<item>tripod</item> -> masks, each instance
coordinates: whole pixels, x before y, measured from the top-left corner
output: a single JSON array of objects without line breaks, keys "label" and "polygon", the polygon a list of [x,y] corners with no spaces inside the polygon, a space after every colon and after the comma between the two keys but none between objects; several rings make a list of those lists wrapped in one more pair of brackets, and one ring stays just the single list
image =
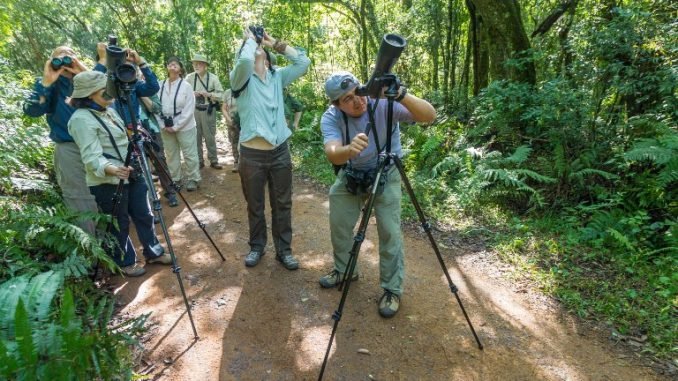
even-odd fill
[{"label": "tripod", "polygon": [[[371,187],[369,195],[364,207],[358,230],[355,235],[348,262],[339,289],[342,293],[338,308],[332,315],[334,322],[330,338],[318,379],[322,380],[338,325],[342,315],[353,276],[361,246],[364,240],[369,221],[375,202],[380,181],[385,174],[386,169],[390,163],[394,164],[399,173],[419,218],[422,227],[426,233],[449,285],[450,291],[454,294],[480,350],[483,348],[458,294],[458,289],[452,280],[431,231],[431,226],[426,219],[405,172],[402,162],[398,155],[391,152],[391,139],[393,128],[393,107],[395,98],[398,94],[399,84],[397,77],[391,73],[377,79],[389,87],[384,94],[388,100],[387,117],[387,138],[384,151],[379,153],[377,172]],[[369,110],[370,125],[365,133],[369,133],[369,128],[375,129],[375,139],[377,139],[376,127],[372,110]]]},{"label": "tripod", "polygon": [[[128,115],[121,115],[127,125],[127,130],[133,132],[129,138],[128,150],[124,165],[129,167],[134,155],[141,168],[141,172],[148,190],[152,198],[153,209],[157,214],[169,252],[172,264],[171,269],[176,275],[189,318],[195,339],[199,338],[195,326],[188,301],[180,274],[181,268],[178,264],[164,218],[160,201],[152,179],[148,158],[150,157],[156,169],[161,171],[162,175],[171,178],[163,161],[159,159],[149,139],[145,139],[139,131],[135,113],[131,105],[130,96],[133,86],[129,83],[117,83],[117,101],[121,110],[127,107]],[[198,224],[214,247],[224,262],[226,260],[208,233],[205,229],[205,224],[199,220],[175,183],[171,180],[170,184],[181,198]],[[113,216],[117,216],[117,211],[121,198],[124,186],[124,179],[118,183],[113,202]]]}]

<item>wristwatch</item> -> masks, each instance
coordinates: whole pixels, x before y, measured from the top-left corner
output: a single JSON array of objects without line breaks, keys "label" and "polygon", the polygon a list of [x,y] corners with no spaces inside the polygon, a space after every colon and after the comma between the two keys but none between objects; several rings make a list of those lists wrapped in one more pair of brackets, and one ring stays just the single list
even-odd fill
[{"label": "wristwatch", "polygon": [[407,89],[405,86],[401,86],[401,89],[400,94],[397,98],[393,99],[398,102],[401,102],[407,94]]}]

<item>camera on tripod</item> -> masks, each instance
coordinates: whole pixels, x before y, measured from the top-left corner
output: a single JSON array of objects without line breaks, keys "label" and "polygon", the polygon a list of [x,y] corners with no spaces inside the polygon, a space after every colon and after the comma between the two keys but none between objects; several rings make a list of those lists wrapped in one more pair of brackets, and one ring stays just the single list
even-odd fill
[{"label": "camera on tripod", "polygon": [[254,34],[257,44],[261,44],[262,40],[263,39],[265,30],[264,30],[263,26],[259,25],[251,25],[250,27],[249,25],[249,30]]},{"label": "camera on tripod", "polygon": [[106,48],[106,67],[108,77],[105,94],[112,98],[117,98],[122,95],[119,91],[130,92],[137,80],[136,69],[134,65],[127,62],[127,49],[120,48],[117,44],[117,37],[113,35],[108,35],[108,44]]}]

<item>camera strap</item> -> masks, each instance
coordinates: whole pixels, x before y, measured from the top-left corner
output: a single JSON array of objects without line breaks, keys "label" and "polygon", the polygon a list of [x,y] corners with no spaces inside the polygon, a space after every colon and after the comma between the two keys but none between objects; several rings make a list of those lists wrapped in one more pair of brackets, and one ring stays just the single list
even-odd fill
[{"label": "camera strap", "polygon": [[[119,159],[123,164],[124,166],[124,161],[111,132],[109,128],[105,122],[93,111],[92,110],[88,110],[101,125],[108,134],[109,138],[109,139],[117,154]],[[116,127],[120,128],[123,132],[124,133],[126,133],[124,129],[116,124]],[[103,155],[106,156],[108,155]]]},{"label": "camera strap", "polygon": [[[372,104],[368,99],[368,103],[367,107],[369,119],[368,125],[364,132],[368,137],[371,131],[373,131],[375,146],[376,144],[377,154],[381,152],[381,148],[379,144],[379,140],[378,135],[376,130],[374,114],[374,109],[378,103],[375,101],[373,109]],[[350,145],[349,133],[348,118],[347,114],[341,110],[345,126],[345,133],[343,134],[344,140],[344,145]],[[350,159],[349,162],[350,165]]]},{"label": "camera strap", "polygon": [[[183,78],[181,78],[176,90],[174,97],[173,106],[173,117],[178,115],[182,112],[177,113],[176,110],[177,99],[179,91],[180,88],[183,81]],[[162,99],[164,92],[164,88],[167,81],[165,79],[163,82],[162,90],[160,93],[160,101],[162,105]]]},{"label": "camera strap", "polygon": [[232,90],[232,97],[234,98],[238,98],[243,90],[248,86],[250,78],[245,83],[240,89],[236,90]]},{"label": "camera strap", "polygon": [[197,81],[199,80],[205,91],[210,92],[209,87],[209,81],[210,73],[208,72],[206,76],[207,76],[207,84],[204,83],[197,73],[195,73],[194,82],[193,88],[195,89],[197,86]]}]

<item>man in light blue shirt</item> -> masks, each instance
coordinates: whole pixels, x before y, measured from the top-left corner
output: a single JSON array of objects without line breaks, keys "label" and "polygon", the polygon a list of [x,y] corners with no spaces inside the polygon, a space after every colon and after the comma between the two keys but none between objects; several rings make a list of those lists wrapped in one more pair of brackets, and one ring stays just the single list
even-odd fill
[{"label": "man in light blue shirt", "polygon": [[[292,231],[291,223],[292,191],[292,166],[287,140],[292,133],[285,121],[283,89],[306,72],[310,64],[310,59],[303,53],[281,41],[271,37],[266,33],[256,37],[250,30],[246,29],[246,38],[241,48],[234,68],[230,74],[230,82],[237,105],[241,128],[239,168],[242,188],[247,202],[249,229],[249,240],[250,250],[245,259],[246,266],[251,267],[256,266],[263,255],[267,240],[265,212],[265,186],[268,182],[272,219],[272,235],[277,259],[289,270],[296,270],[299,266],[298,261],[293,257],[291,249]],[[292,64],[281,68],[272,68],[270,54],[264,47],[284,55]]]}]

